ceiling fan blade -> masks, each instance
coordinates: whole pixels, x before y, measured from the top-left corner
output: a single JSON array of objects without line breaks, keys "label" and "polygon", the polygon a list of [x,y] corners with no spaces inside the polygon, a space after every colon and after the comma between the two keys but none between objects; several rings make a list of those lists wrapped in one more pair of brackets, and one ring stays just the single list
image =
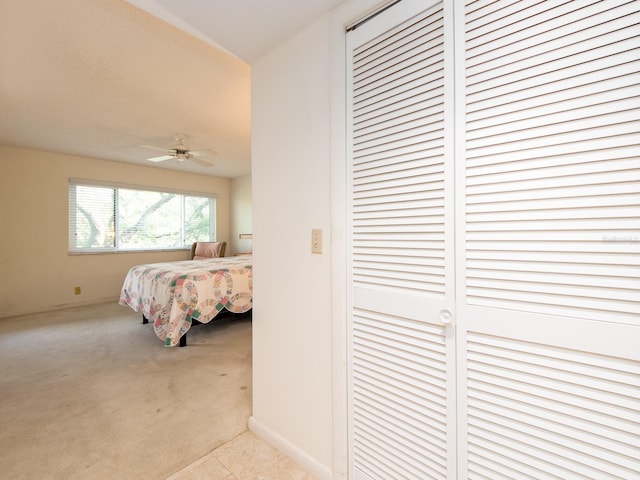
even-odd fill
[{"label": "ceiling fan blade", "polygon": [[211,148],[204,148],[206,149],[201,149],[197,151],[190,151],[190,154],[194,156],[199,156],[205,153],[209,155],[216,155],[219,153]]},{"label": "ceiling fan blade", "polygon": [[197,157],[192,154],[187,159],[192,162],[205,167],[210,167],[214,164],[210,162]]},{"label": "ceiling fan blade", "polygon": [[159,162],[175,158],[175,156],[169,155],[164,155],[162,156],[161,156],[149,158],[146,160],[153,162]]}]

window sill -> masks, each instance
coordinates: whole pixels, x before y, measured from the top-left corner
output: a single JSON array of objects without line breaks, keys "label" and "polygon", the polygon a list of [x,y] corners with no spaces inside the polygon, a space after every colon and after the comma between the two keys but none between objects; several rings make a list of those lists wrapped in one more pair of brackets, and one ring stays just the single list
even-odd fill
[{"label": "window sill", "polygon": [[96,255],[126,254],[151,253],[174,252],[190,252],[190,247],[181,247],[179,248],[155,249],[142,249],[120,250],[115,251],[113,250],[81,251],[68,252],[69,256]]}]

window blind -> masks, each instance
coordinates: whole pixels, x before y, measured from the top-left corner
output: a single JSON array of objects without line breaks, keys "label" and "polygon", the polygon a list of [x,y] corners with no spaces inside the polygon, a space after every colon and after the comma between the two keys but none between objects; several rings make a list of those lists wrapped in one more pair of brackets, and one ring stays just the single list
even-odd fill
[{"label": "window blind", "polygon": [[171,192],[113,186],[88,182],[80,182],[71,180],[69,186],[69,252],[90,252],[132,250],[145,250],[183,248],[195,241],[212,241],[216,239],[216,202],[214,197]]}]

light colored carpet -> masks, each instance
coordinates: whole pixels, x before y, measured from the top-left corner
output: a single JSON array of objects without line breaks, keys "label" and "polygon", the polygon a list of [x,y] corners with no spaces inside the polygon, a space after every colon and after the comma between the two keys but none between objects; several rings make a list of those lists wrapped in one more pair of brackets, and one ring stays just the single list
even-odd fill
[{"label": "light colored carpet", "polygon": [[188,335],[189,346],[185,348],[166,348],[153,332],[152,324],[142,325],[140,315],[114,303],[0,320],[0,479],[163,479],[185,467],[246,430],[251,408],[251,319],[222,319],[193,328]]}]

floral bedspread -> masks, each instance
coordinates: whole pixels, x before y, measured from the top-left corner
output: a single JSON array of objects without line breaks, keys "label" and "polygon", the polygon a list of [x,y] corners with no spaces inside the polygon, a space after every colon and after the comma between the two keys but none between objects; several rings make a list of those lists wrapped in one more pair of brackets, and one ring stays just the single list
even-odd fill
[{"label": "floral bedspread", "polygon": [[235,313],[244,313],[252,308],[252,256],[237,256],[140,265],[132,267],[124,280],[119,303],[141,313],[152,322],[156,335],[164,342],[165,346],[175,346],[191,326],[193,319],[203,323],[210,322],[223,308]]}]

